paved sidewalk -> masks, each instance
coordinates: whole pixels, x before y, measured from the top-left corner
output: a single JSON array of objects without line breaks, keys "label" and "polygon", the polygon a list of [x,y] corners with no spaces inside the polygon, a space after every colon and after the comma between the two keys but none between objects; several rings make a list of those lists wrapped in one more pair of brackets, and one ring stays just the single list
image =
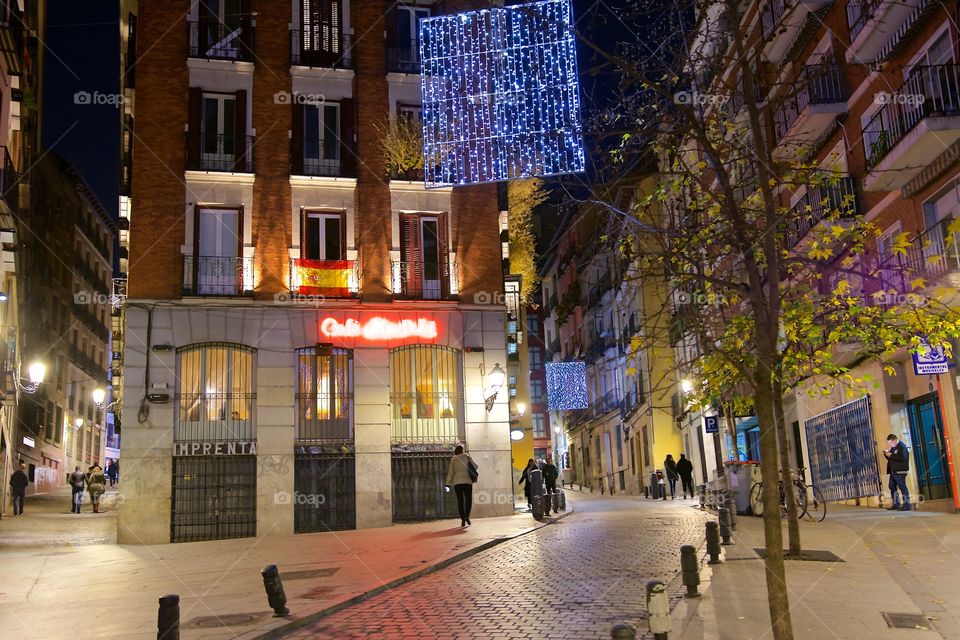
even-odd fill
[{"label": "paved sidewalk", "polygon": [[[181,639],[250,638],[378,589],[548,525],[535,522],[530,514],[475,519],[472,527],[462,528],[453,520],[363,530],[192,543],[143,546],[99,544],[88,535],[79,542],[70,533],[74,521],[89,529],[94,517],[108,523],[110,514],[69,514],[69,498],[61,513],[46,511],[28,502],[24,517],[4,518],[0,524],[0,559],[5,573],[0,592],[0,627],[3,637],[40,640],[104,638],[155,639],[158,597],[172,592],[181,595]],[[260,570],[269,563],[279,565],[292,616],[275,620],[265,597]],[[32,528],[49,545],[31,544],[23,538]]]},{"label": "paved sidewalk", "polygon": [[[801,540],[805,550],[830,550],[844,562],[787,561],[787,578],[796,640],[861,639],[960,639],[960,516],[925,512],[891,513],[884,510],[830,506],[824,523],[802,522]],[[701,573],[703,598],[682,601],[673,612],[673,638],[759,640],[770,637],[763,562],[753,549],[764,547],[761,519],[740,516],[734,537],[735,545],[724,547],[724,563],[711,567],[704,565]],[[918,614],[923,628],[893,629],[888,626],[882,613]]]}]

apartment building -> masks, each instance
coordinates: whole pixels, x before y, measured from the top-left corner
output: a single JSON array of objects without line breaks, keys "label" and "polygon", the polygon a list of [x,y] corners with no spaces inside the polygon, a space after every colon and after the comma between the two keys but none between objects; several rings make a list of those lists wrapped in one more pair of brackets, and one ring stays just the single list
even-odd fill
[{"label": "apartment building", "polygon": [[[420,118],[420,81],[416,35],[419,21],[441,10],[440,4],[340,1],[279,3],[231,0],[172,1],[139,6],[136,35],[136,92],[123,367],[124,503],[120,512],[120,541],[155,543],[377,526],[456,515],[455,499],[442,488],[453,446],[462,442],[480,466],[474,511],[478,517],[513,513],[508,404],[503,371],[507,361],[497,194],[493,185],[426,190],[416,170],[392,171],[384,156],[384,126]],[[466,3],[447,3],[446,12],[472,8]]]},{"label": "apartment building", "polygon": [[[955,6],[918,0],[897,3],[870,1],[788,3],[780,0],[746,4],[741,25],[749,46],[748,72],[734,79],[731,68],[715,78],[710,88],[744,86],[744,77],[755,73],[754,85],[771,112],[764,122],[774,160],[804,158],[836,178],[828,185],[779,191],[780,202],[791,210],[785,249],[802,253],[814,229],[821,228],[829,212],[838,209],[874,224],[880,233],[861,260],[868,275],[852,283],[853,295],[880,297],[879,305],[892,303],[887,298],[908,295],[919,277],[926,287],[956,290],[960,271],[956,224],[958,176],[957,145],[960,138],[960,92],[956,65],[959,53]],[[876,496],[887,489],[881,452],[887,433],[895,433],[911,448],[910,490],[932,508],[953,508],[955,485],[949,472],[947,442],[958,442],[958,380],[955,371],[941,375],[915,375],[910,352],[903,348],[892,375],[875,363],[854,363],[853,376],[872,375],[878,385],[868,393],[849,399],[841,386],[828,396],[807,394],[811,380],[785,399],[791,454],[798,464],[821,474],[812,481],[831,486],[828,499],[863,498],[862,503],[877,504]],[[758,459],[756,420],[744,416],[735,421],[736,442],[729,435],[722,443],[724,461],[732,458],[736,447],[740,459]],[[844,276],[825,266],[824,291]],[[838,462],[831,453],[840,445],[858,454]],[[893,249],[901,233],[910,243],[905,251]],[[716,53],[727,51],[731,41],[718,37]]]}]

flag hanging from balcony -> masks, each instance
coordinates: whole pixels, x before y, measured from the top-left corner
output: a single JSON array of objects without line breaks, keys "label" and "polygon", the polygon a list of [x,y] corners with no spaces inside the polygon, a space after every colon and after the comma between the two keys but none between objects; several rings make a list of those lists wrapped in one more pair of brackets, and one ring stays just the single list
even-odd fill
[{"label": "flag hanging from balcony", "polygon": [[298,259],[293,261],[293,267],[291,277],[291,290],[300,295],[319,295],[345,297],[350,295],[351,289],[351,277],[353,273],[353,261],[345,260],[335,261]]}]

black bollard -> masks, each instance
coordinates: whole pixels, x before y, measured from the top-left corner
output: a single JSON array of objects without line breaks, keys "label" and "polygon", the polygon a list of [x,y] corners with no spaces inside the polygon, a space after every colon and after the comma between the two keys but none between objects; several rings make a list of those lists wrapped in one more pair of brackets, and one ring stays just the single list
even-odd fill
[{"label": "black bollard", "polygon": [[542,503],[542,511],[545,516],[549,516],[551,512],[552,503],[552,499],[551,494],[543,493],[540,498]]},{"label": "black bollard", "polygon": [[180,616],[179,607],[179,596],[174,594],[159,597],[159,603],[157,629],[157,640],[179,640],[179,620]]},{"label": "black bollard", "polygon": [[559,502],[560,510],[562,511],[566,511],[566,507],[565,492],[561,491],[558,493],[559,497]]},{"label": "black bollard", "polygon": [[560,492],[555,490],[551,495],[552,506],[552,510],[555,514],[560,512]]},{"label": "black bollard", "polygon": [[720,507],[718,510],[719,532],[722,539],[722,545],[728,545],[732,544],[731,538],[730,519],[729,509],[725,507]]},{"label": "black bollard", "polygon": [[699,561],[697,560],[695,547],[691,545],[684,545],[680,547],[681,557],[682,582],[687,588],[686,597],[691,598],[700,597],[698,590],[698,585],[700,584],[699,569]]},{"label": "black bollard", "polygon": [[269,565],[261,571],[269,606],[274,609],[274,617],[281,617],[289,614],[289,610],[286,606],[286,598],[279,572],[277,565]]},{"label": "black bollard", "polygon": [[706,541],[707,551],[710,558],[708,564],[718,564],[721,562],[720,557],[721,548],[720,543],[719,526],[716,521],[711,520],[706,523]]}]

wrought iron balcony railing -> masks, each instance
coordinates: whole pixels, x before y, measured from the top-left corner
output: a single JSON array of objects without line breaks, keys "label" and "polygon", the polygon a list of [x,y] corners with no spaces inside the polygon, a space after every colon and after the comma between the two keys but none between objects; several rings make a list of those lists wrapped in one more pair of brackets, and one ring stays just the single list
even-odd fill
[{"label": "wrought iron balcony railing", "polygon": [[449,261],[449,263],[431,264],[420,261],[392,261],[392,279],[394,295],[399,298],[416,299],[456,299],[459,293],[458,288],[453,285],[459,281],[456,261]]},{"label": "wrought iron balcony railing", "polygon": [[779,106],[774,116],[775,132],[778,140],[784,137],[806,108],[811,105],[845,102],[847,94],[840,65],[833,63],[806,65],[797,80],[795,92],[787,96]]},{"label": "wrought iron balcony railing", "polygon": [[191,170],[222,172],[253,173],[253,158],[254,136],[237,136],[233,134],[225,134],[202,132],[187,132],[187,158],[186,169]]},{"label": "wrought iron balcony railing", "polygon": [[198,20],[188,21],[189,36],[188,57],[199,58],[240,61],[254,61],[253,40],[254,33],[252,17],[242,16],[239,20],[225,23],[218,18],[205,17]]},{"label": "wrought iron balcony railing", "polygon": [[10,210],[11,213],[16,214],[19,208],[19,176],[14,168],[10,154],[6,146],[0,146],[0,156],[2,156],[2,175],[0,175],[0,197]]},{"label": "wrought iron balcony railing", "polygon": [[396,42],[387,48],[387,72],[410,73],[420,74],[420,61],[419,40],[402,40]]},{"label": "wrought iron balcony railing", "polygon": [[940,276],[952,271],[960,271],[960,229],[953,216],[949,216],[920,233],[912,242],[907,254],[905,261],[910,273],[927,278],[932,278]]},{"label": "wrought iron balcony railing", "polygon": [[804,195],[791,210],[786,230],[785,244],[787,249],[792,249],[818,224],[823,220],[831,217],[835,212],[839,212],[840,217],[850,217],[858,214],[855,179],[851,177],[842,177],[837,183],[813,187],[809,187]]},{"label": "wrought iron balcony railing", "polygon": [[197,256],[184,256],[183,294],[193,296],[236,296],[252,291],[252,275],[253,259],[249,257]]},{"label": "wrought iron balcony railing", "polygon": [[311,29],[291,31],[291,64],[301,66],[346,69],[354,69],[354,56],[352,34],[347,34],[319,26]]},{"label": "wrought iron balcony railing", "polygon": [[879,4],[877,0],[854,1],[847,2],[846,9],[847,21],[851,42],[855,39],[869,21],[874,15]]}]

